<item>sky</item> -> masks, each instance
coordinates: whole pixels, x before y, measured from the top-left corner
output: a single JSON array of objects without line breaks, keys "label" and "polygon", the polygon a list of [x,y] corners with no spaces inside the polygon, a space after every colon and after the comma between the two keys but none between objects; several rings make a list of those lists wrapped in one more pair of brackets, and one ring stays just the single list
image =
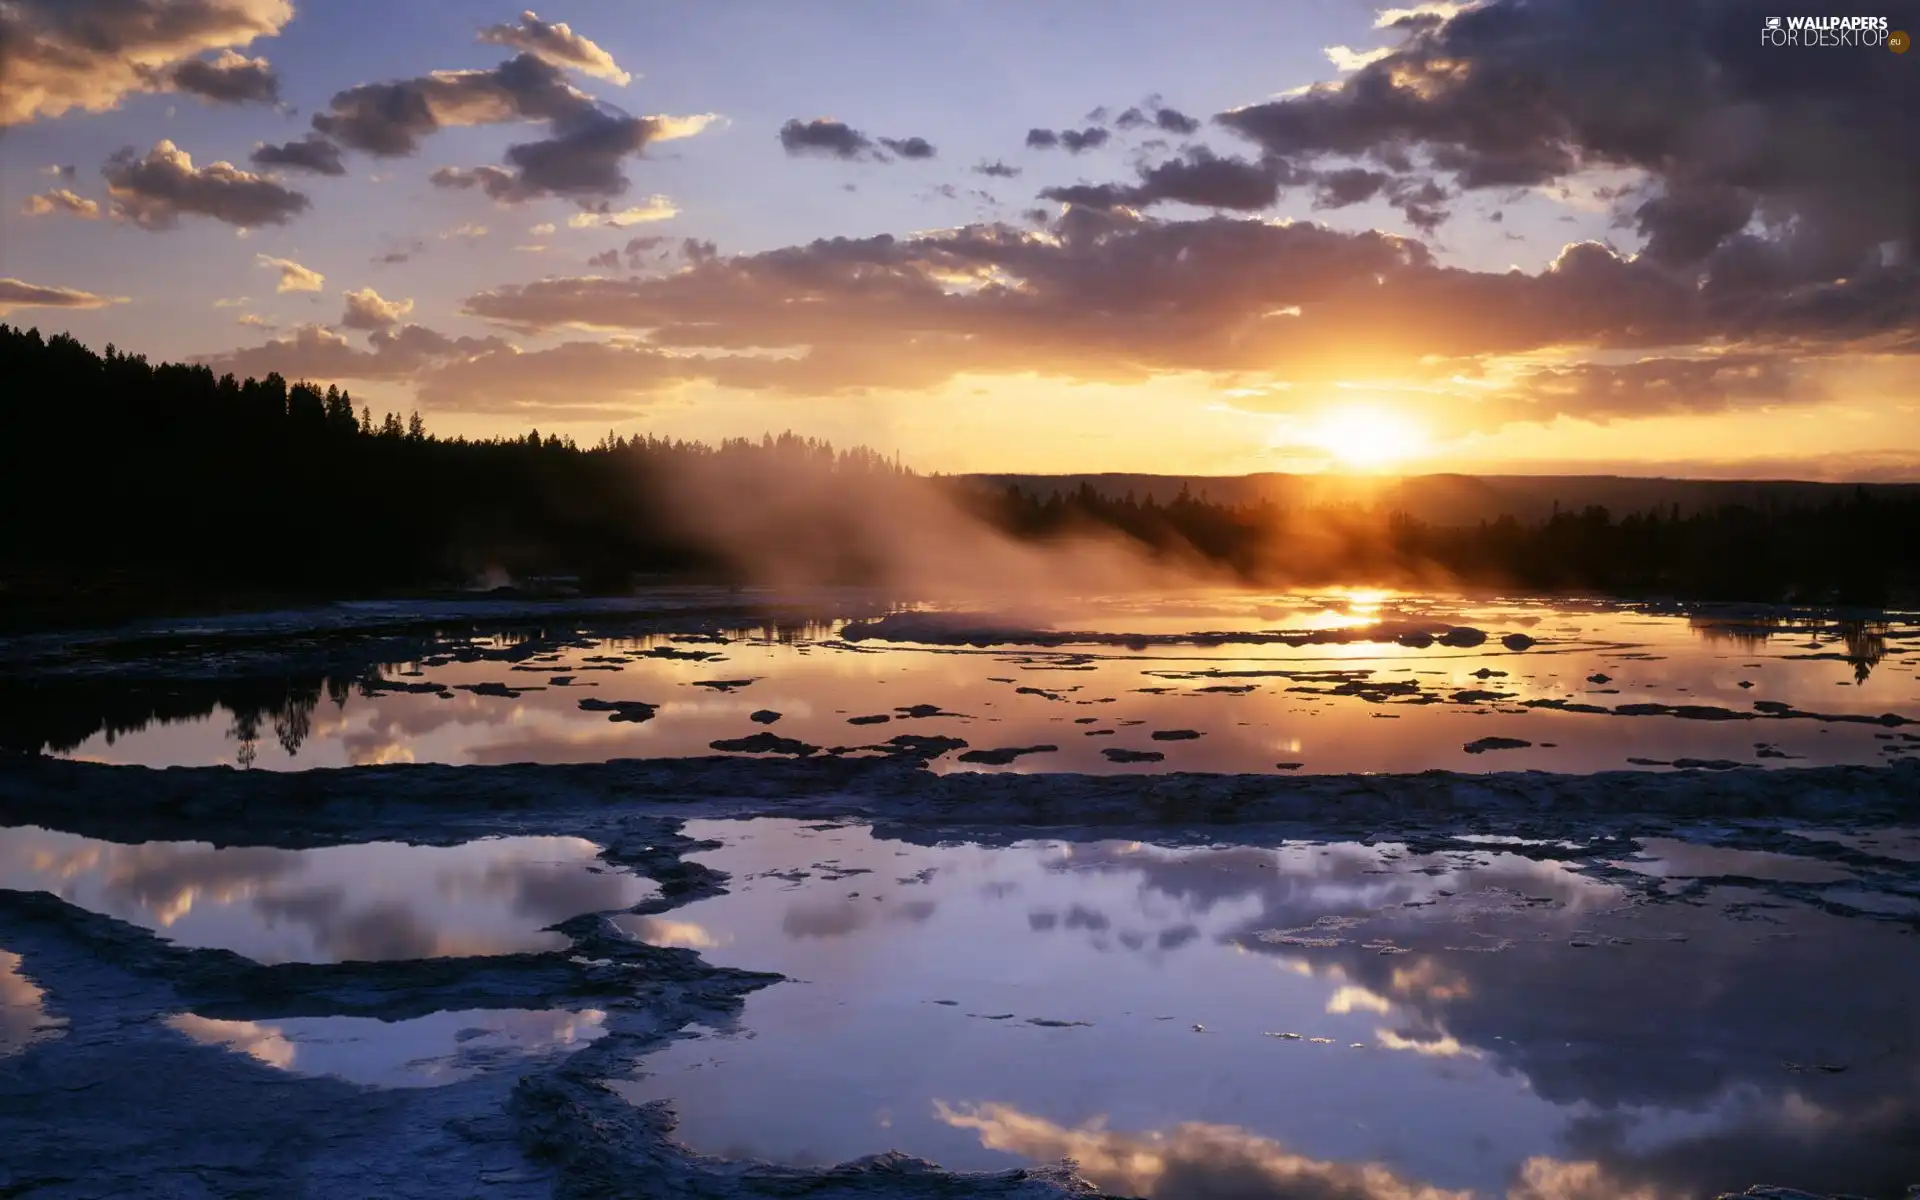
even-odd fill
[{"label": "sky", "polygon": [[[226,372],[338,383],[377,411],[418,409],[439,434],[655,435],[707,439],[785,430],[869,445],[930,471],[1607,473],[1829,479],[1920,479],[1920,52],[1892,53],[1891,32],[1920,29],[1920,0],[1792,8],[1773,0],[1495,0],[1388,7],[1362,0],[561,0],[533,12],[476,0],[0,0],[0,320]],[[1819,33],[1789,27],[1802,16],[1847,19]]]}]

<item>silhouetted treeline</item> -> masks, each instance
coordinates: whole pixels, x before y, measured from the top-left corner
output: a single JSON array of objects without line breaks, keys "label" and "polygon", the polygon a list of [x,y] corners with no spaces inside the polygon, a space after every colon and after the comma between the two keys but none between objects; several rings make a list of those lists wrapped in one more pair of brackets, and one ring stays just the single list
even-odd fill
[{"label": "silhouetted treeline", "polygon": [[[709,445],[650,437],[611,438],[586,448],[552,435],[475,440],[435,437],[417,416],[375,415],[339,388],[215,376],[207,367],[167,364],[0,324],[0,379],[5,381],[0,452],[0,621],[36,623],[198,605],[219,597],[341,596],[566,574],[592,589],[624,589],[636,574],[735,579],[753,568],[701,537],[672,481],[702,476],[701,505],[778,507],[763,479],[801,476],[844,499],[843,509],[884,506],[905,493],[864,485],[877,479],[946,490],[985,520],[1019,539],[1043,541],[1090,530],[1122,535],[1160,557],[1201,559],[1255,583],[1475,583],[1533,590],[1586,589],[1736,599],[1871,602],[1911,591],[1920,571],[1920,500],[1859,492],[1823,507],[1612,514],[1593,508],[1526,523],[1509,518],[1451,527],[1353,505],[1284,509],[1270,502],[1223,504],[1185,492],[1168,502],[1108,496],[1090,487],[1044,496],[958,480],[918,481],[882,455],[790,435]],[[842,572],[871,573],[870,547],[841,547],[841,530],[860,527],[828,503],[790,514],[785,530],[811,529],[808,553]]]},{"label": "silhouetted treeline", "polygon": [[898,467],[870,450],[837,451],[828,443],[788,435],[710,445],[654,438],[611,438],[586,449],[553,435],[477,440],[436,438],[417,416],[376,416],[344,390],[289,383],[277,375],[243,381],[197,366],[152,363],[109,347],[98,355],[74,339],[0,326],[0,378],[6,381],[0,456],[0,501],[9,517],[0,529],[0,575],[17,597],[120,591],[191,596],[234,591],[348,594],[377,588],[463,586],[492,575],[573,574],[592,584],[619,585],[633,572],[721,572],[725,565],[665,516],[657,486],[663,467],[700,458],[742,459],[742,476],[801,465],[828,472],[895,473]]},{"label": "silhouetted treeline", "polygon": [[1545,592],[1584,591],[1739,600],[1877,604],[1920,587],[1920,499],[1883,499],[1861,487],[1844,499],[1813,507],[1762,509],[1735,505],[1683,516],[1675,509],[1619,516],[1595,506],[1526,524],[1510,516],[1458,526],[1433,525],[1410,515],[1341,505],[1291,511],[1267,502],[1221,505],[1185,490],[1167,504],[1126,494],[1116,499],[1085,484],[1070,492],[1036,493],[1009,486],[980,502],[991,518],[1024,538],[1059,538],[1098,529],[1116,529],[1164,554],[1190,549],[1247,579],[1315,584],[1362,583],[1461,584]]}]

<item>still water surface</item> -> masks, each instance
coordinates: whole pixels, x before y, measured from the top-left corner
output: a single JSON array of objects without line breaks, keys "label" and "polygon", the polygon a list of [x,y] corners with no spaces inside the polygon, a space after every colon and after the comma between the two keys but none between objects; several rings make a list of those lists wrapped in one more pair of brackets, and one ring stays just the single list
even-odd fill
[{"label": "still water surface", "polygon": [[478,636],[418,661],[261,688],[166,692],[129,715],[73,699],[70,719],[35,745],[74,758],[158,766],[227,763],[277,770],[408,761],[453,763],[562,762],[710,754],[758,734],[778,753],[869,754],[893,750],[892,737],[937,735],[965,742],[933,758],[933,770],[1327,772],[1661,769],[1674,762],[1764,767],[1883,762],[1920,753],[1920,622],[1899,613],[1846,621],[1809,613],[1685,616],[1603,604],[1512,602],[1468,604],[1368,592],[1337,595],[1104,600],[1047,621],[989,620],[1017,627],[977,646],[906,624],[838,622],[682,637]]}]

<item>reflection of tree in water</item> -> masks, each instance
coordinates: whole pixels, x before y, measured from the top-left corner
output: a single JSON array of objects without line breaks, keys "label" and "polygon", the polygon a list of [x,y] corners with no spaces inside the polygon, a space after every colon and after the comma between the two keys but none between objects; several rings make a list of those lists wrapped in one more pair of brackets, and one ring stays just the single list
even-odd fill
[{"label": "reflection of tree in water", "polygon": [[1889,628],[1888,623],[1859,620],[1843,620],[1837,623],[1837,629],[1846,646],[1847,660],[1854,668],[1856,683],[1864,683],[1872,670],[1886,655],[1886,634]]},{"label": "reflection of tree in water", "polygon": [[99,735],[111,746],[117,738],[161,725],[205,720],[224,708],[231,717],[226,737],[237,744],[236,763],[244,768],[255,764],[261,732],[268,729],[288,756],[295,756],[313,731],[313,715],[323,696],[343,708],[354,684],[352,675],[326,676],[317,673],[283,678],[212,681],[174,680],[106,685],[95,682],[0,684],[0,748],[30,753],[69,754]]},{"label": "reflection of tree in water", "polygon": [[1736,619],[1694,616],[1689,618],[1689,629],[1709,643],[1725,643],[1749,652],[1763,649],[1775,635],[1806,634],[1816,639],[1822,635],[1837,636],[1846,649],[1839,657],[1852,666],[1856,684],[1864,683],[1886,655],[1886,635],[1890,627],[1888,622],[1855,618],[1839,619],[1829,625],[1789,622],[1787,618],[1777,615],[1753,615]]},{"label": "reflection of tree in water", "polygon": [[1786,622],[1779,615],[1745,617],[1737,620],[1722,618],[1693,616],[1688,619],[1689,629],[1710,644],[1727,644],[1743,650],[1752,651],[1763,649],[1770,638],[1783,631]]}]

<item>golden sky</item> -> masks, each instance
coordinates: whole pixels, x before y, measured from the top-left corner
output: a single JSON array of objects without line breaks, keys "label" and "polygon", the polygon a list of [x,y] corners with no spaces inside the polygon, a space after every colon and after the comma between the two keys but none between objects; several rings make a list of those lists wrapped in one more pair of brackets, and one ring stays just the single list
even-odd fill
[{"label": "golden sky", "polygon": [[1758,0],[1494,0],[1385,9],[1353,0],[1155,6],[1075,0],[1028,13],[974,0],[919,5],[582,2],[535,15],[463,0],[427,6],[300,0],[17,0],[0,8],[9,77],[0,109],[0,312],[8,321],[227,371],[339,382],[378,408],[419,408],[441,433],[650,433],[705,438],[787,429],[870,445],[939,471],[1564,471],[1920,479],[1920,58],[1870,46],[1768,46]]}]

